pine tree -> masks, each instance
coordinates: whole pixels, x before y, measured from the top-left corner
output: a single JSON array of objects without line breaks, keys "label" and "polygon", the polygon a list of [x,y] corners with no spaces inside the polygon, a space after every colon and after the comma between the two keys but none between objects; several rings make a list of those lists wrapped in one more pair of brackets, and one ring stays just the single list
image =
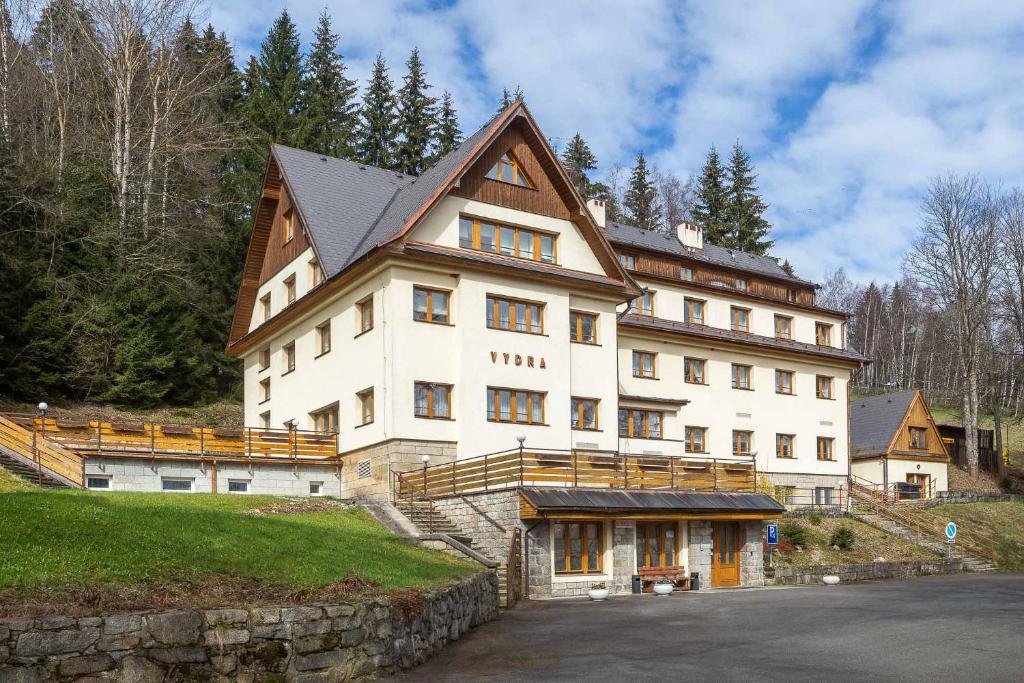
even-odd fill
[{"label": "pine tree", "polygon": [[781,267],[790,277],[795,277],[795,271],[788,259],[785,259],[781,265]]},{"label": "pine tree", "polygon": [[595,186],[589,179],[588,172],[597,168],[597,159],[578,131],[569,142],[562,154],[561,161],[571,181],[584,199],[592,199],[595,192]]},{"label": "pine tree", "polygon": [[446,90],[442,95],[434,146],[434,160],[441,158],[455,149],[464,140],[459,126],[457,113],[454,107],[452,95]]},{"label": "pine tree", "polygon": [[407,71],[397,97],[398,111],[397,131],[399,136],[395,164],[395,169],[410,175],[420,175],[428,165],[431,142],[437,127],[436,99],[428,96],[427,92],[431,87],[427,82],[418,48],[414,47],[406,63]]},{"label": "pine tree", "polygon": [[629,185],[624,196],[623,207],[630,222],[635,226],[650,230],[656,230],[661,223],[661,212],[657,189],[653,182],[643,154],[639,153],[630,177]]},{"label": "pine tree", "polygon": [[500,112],[508,108],[511,104],[517,100],[524,100],[524,92],[518,84],[514,91],[510,93],[507,87],[503,88],[502,98],[497,111]]},{"label": "pine tree", "polygon": [[299,110],[303,70],[299,36],[287,10],[283,10],[272,26],[270,31],[261,45],[258,58],[249,63],[256,68],[248,74],[250,92],[248,97],[247,118],[250,125],[263,139],[257,142],[262,146],[272,143],[294,144],[299,141]]},{"label": "pine tree", "polygon": [[762,217],[768,207],[759,196],[756,182],[757,178],[748,155],[738,141],[734,145],[727,170],[728,190],[727,218],[730,225],[731,239],[728,245],[748,253],[763,255],[772,247],[773,241],[767,238],[771,225]]},{"label": "pine tree", "polygon": [[393,84],[389,76],[387,64],[382,54],[378,53],[375,61],[371,78],[363,99],[359,132],[358,157],[367,164],[382,168],[389,168],[392,164],[395,145],[396,127],[395,104],[393,92]]},{"label": "pine tree", "polygon": [[709,150],[699,178],[696,199],[692,211],[694,221],[703,227],[703,242],[720,246],[728,246],[729,236],[727,220],[727,194],[725,184],[725,173],[716,148],[713,144]]},{"label": "pine tree", "polygon": [[325,9],[321,14],[314,32],[314,42],[306,63],[307,68],[302,90],[302,107],[303,123],[301,135],[304,148],[327,155],[350,159],[354,153],[356,118],[356,106],[354,100],[357,90],[355,82],[345,76],[346,67],[342,56],[337,52],[338,36],[332,32],[330,18]]}]

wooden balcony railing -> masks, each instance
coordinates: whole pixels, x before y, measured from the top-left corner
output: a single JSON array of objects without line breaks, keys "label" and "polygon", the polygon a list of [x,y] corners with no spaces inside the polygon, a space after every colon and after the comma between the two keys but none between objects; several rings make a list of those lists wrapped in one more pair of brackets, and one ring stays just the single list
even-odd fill
[{"label": "wooden balcony railing", "polygon": [[69,450],[50,443],[33,432],[31,427],[27,428],[0,415],[0,445],[30,461],[38,468],[44,468],[80,486],[84,485],[84,477],[81,457]]},{"label": "wooden balcony railing", "polygon": [[186,458],[190,457],[247,460],[256,459],[325,460],[338,458],[338,434],[283,429],[203,427],[145,422],[121,422],[43,418],[21,415],[13,415],[8,418],[30,431],[35,431],[43,440],[82,455],[113,455]]},{"label": "wooden balcony railing", "polygon": [[515,450],[496,453],[394,474],[393,489],[396,498],[415,499],[436,498],[528,486],[548,486],[623,489],[664,489],[718,491],[755,491],[756,467],[753,457],[714,458],[698,456],[660,456],[568,451]]}]

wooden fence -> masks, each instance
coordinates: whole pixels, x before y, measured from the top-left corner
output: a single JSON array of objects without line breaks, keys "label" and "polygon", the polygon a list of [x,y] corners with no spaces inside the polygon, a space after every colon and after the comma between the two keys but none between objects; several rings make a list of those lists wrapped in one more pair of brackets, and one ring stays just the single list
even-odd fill
[{"label": "wooden fence", "polygon": [[84,485],[83,467],[82,458],[72,451],[50,443],[28,429],[0,415],[0,446],[3,446],[40,466],[49,470],[80,486]]},{"label": "wooden fence", "polygon": [[559,486],[622,489],[677,489],[737,491],[755,491],[756,469],[753,458],[704,458],[697,456],[657,456],[608,453],[520,451],[516,450],[487,455],[395,474],[395,493],[397,497],[414,498],[436,498],[526,486]]}]

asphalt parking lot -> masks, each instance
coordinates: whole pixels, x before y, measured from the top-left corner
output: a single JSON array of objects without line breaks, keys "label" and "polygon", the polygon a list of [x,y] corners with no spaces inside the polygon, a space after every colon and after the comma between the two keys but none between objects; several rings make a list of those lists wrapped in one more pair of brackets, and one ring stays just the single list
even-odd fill
[{"label": "asphalt parking lot", "polygon": [[474,630],[427,663],[398,677],[407,681],[682,681],[1024,681],[1024,573],[933,577],[846,585],[679,593],[667,597],[626,596],[601,603],[578,601],[524,602],[498,619]]}]

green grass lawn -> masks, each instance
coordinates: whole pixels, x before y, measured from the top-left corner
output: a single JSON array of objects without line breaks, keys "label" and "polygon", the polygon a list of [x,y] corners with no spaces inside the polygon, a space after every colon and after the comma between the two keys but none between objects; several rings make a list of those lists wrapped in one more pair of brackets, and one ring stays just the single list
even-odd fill
[{"label": "green grass lawn", "polygon": [[[882,556],[887,561],[901,561],[919,559],[936,559],[936,554],[915,544],[887,534],[871,526],[850,518],[821,518],[815,519],[801,518],[786,518],[780,525],[782,539],[786,541],[785,526],[793,523],[804,529],[807,539],[802,551],[790,550],[782,552],[775,551],[773,564],[777,567],[809,567],[823,565],[869,563]],[[854,544],[849,550],[835,550],[828,544],[833,532],[841,525],[846,525],[854,531]]]},{"label": "green grass lawn", "polygon": [[938,524],[944,524],[949,521],[955,522],[959,528],[967,531],[974,530],[995,540],[1000,570],[1024,570],[1024,503],[1018,502],[988,503],[950,504],[930,508],[925,512]]},{"label": "green grass lawn", "polygon": [[403,541],[389,532],[363,510],[356,507],[289,514],[243,514],[248,510],[282,502],[283,498],[201,494],[158,494],[36,491],[0,494],[0,595],[12,600],[60,600],[60,595],[85,595],[78,602],[120,600],[142,605],[150,600],[164,604],[170,594],[180,594],[182,601],[222,600],[234,592],[248,600],[277,599],[300,590],[312,594],[353,576],[372,582],[379,593],[405,588],[432,588],[473,573],[479,566]]},{"label": "green grass lawn", "polygon": [[7,493],[23,491],[35,491],[40,490],[35,485],[20,478],[12,474],[4,468],[0,467],[0,493]]}]

